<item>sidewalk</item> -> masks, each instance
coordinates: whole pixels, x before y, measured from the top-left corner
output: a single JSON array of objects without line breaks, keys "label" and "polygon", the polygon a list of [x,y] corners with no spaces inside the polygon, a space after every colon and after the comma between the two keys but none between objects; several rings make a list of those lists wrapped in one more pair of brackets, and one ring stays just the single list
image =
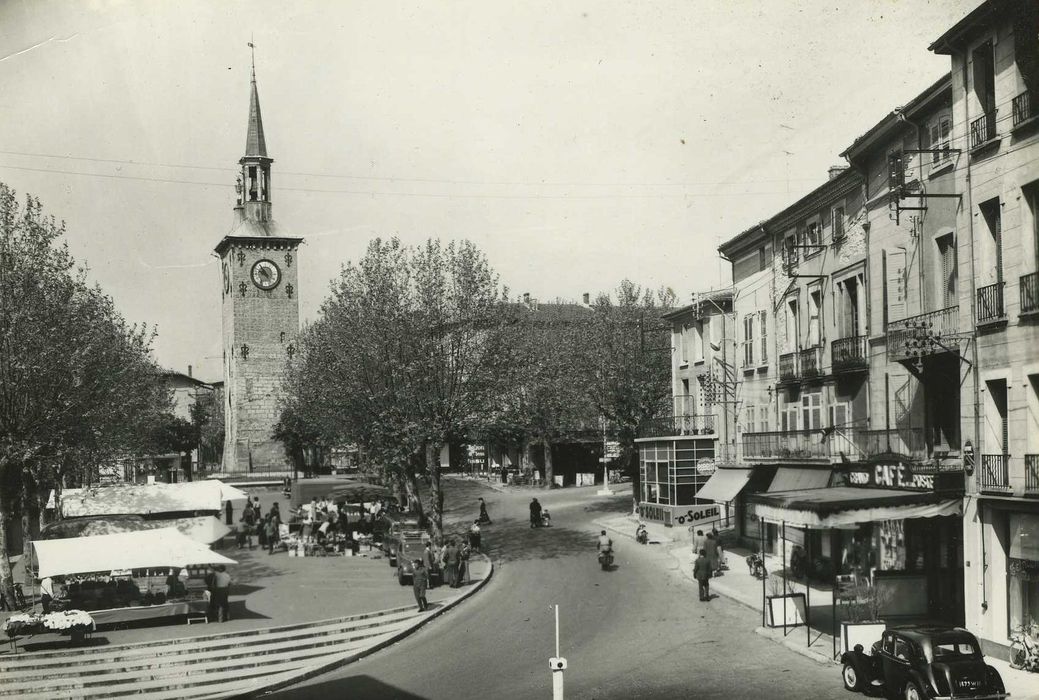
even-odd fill
[{"label": "sidewalk", "polygon": [[[743,561],[750,551],[735,547],[723,550],[728,569],[719,577],[712,578],[710,582],[711,591],[740,603],[755,612],[754,632],[784,646],[797,653],[827,665],[837,666],[838,662],[832,658],[833,636],[818,628],[814,619],[809,636],[804,627],[788,628],[785,635],[783,628],[770,628],[762,625],[762,581],[750,575]],[[680,571],[693,583],[693,557],[687,533],[683,529],[666,527],[656,523],[646,522],[650,543],[664,545]],[[1006,660],[986,655],[986,661],[1000,673],[1007,689],[1016,700],[1039,699],[1039,674],[1011,668]],[[633,540],[638,518],[632,514],[600,519],[598,523],[601,527]],[[816,600],[832,603],[831,591],[813,585],[811,593],[813,611],[817,607]],[[779,570],[779,557],[766,556],[766,567],[769,572]],[[831,618],[818,621],[819,626],[830,627]],[[803,591],[804,584],[791,582],[797,591]]]}]

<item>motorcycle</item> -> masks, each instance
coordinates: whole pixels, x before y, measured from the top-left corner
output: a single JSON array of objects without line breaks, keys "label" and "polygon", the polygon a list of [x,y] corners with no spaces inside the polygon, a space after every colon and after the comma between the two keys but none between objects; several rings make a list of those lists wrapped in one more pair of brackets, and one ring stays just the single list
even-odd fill
[{"label": "motorcycle", "polygon": [[607,571],[611,568],[613,561],[613,554],[611,549],[604,549],[599,552],[598,559],[600,565],[603,571]]},{"label": "motorcycle", "polygon": [[746,557],[746,562],[751,575],[758,579],[764,579],[767,575],[765,567],[764,558],[759,554],[755,552]]}]

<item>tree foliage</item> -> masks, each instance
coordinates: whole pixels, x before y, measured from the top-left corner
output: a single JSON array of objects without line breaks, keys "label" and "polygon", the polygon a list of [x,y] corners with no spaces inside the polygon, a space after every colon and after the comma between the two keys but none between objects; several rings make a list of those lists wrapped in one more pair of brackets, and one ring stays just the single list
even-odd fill
[{"label": "tree foliage", "polygon": [[65,226],[44,215],[41,202],[29,196],[20,207],[14,192],[0,183],[0,482],[7,484],[15,477],[22,482],[20,497],[6,489],[0,493],[0,588],[10,601],[10,565],[7,555],[5,524],[12,513],[21,512],[26,535],[30,516],[42,512],[41,496],[72,472],[79,478],[82,471],[103,460],[142,448],[150,437],[140,427],[156,424],[157,418],[169,410],[171,397],[150,354],[154,332],[147,327],[130,325],[116,311],[112,300],[101,289],[88,283],[85,270],[77,266],[63,241]]}]

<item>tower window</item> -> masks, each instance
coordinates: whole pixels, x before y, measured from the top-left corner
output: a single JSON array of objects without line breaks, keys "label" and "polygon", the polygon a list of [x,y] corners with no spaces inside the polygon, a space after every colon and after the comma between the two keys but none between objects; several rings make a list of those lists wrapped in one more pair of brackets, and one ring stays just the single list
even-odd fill
[{"label": "tower window", "polygon": [[248,178],[249,200],[252,201],[257,201],[257,168],[254,166],[249,166],[248,171]]}]

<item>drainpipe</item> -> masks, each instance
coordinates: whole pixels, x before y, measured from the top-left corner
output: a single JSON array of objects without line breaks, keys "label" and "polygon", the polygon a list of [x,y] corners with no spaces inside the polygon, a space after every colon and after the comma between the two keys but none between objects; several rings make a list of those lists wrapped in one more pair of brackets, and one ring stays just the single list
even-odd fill
[{"label": "drainpipe", "polygon": [[[980,396],[977,343],[976,328],[976,270],[974,249],[975,241],[973,218],[972,176],[971,159],[968,149],[967,155],[966,182],[967,211],[966,216],[969,235],[970,277],[970,296],[968,302],[970,310],[971,348],[971,360],[973,412],[973,433],[975,448],[975,471],[980,465],[981,450],[980,433]],[[984,519],[982,513],[983,505],[979,497],[977,505],[982,549],[982,612],[987,611],[987,573],[988,563],[986,559],[985,545]],[[965,56],[962,67],[964,118],[965,133],[969,136],[970,114],[969,100],[967,95],[968,63]],[[964,441],[961,434],[960,440],[961,446]],[[957,240],[957,254],[960,247]],[[957,256],[957,268],[960,260]]]}]

